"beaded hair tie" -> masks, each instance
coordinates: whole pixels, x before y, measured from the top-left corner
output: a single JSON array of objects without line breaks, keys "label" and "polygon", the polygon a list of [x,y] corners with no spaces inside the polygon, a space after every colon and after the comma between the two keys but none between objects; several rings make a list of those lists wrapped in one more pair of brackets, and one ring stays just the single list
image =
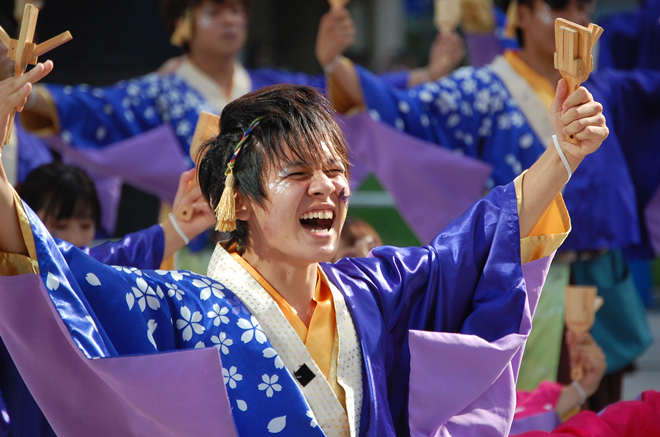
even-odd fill
[{"label": "beaded hair tie", "polygon": [[221,232],[230,232],[236,229],[236,216],[234,195],[234,187],[235,181],[233,173],[233,169],[235,165],[235,161],[245,142],[248,136],[264,117],[263,116],[256,119],[251,123],[234,149],[234,153],[227,166],[225,173],[225,186],[220,200],[215,208],[215,212],[217,223],[215,229]]}]

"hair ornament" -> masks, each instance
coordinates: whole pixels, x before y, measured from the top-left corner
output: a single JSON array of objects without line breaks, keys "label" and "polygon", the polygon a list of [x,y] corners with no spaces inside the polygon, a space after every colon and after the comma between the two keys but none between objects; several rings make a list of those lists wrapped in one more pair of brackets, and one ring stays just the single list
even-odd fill
[{"label": "hair ornament", "polygon": [[259,123],[264,117],[257,118],[251,123],[234,149],[234,153],[228,164],[225,173],[225,186],[221,197],[215,209],[215,213],[217,222],[215,229],[221,232],[230,232],[236,229],[235,195],[234,191],[235,179],[233,172],[236,159],[248,137],[251,132]]},{"label": "hair ornament", "polygon": [[171,44],[178,47],[183,47],[186,43],[190,41],[192,34],[192,8],[188,7],[184,12],[178,20],[175,28],[170,40]]}]

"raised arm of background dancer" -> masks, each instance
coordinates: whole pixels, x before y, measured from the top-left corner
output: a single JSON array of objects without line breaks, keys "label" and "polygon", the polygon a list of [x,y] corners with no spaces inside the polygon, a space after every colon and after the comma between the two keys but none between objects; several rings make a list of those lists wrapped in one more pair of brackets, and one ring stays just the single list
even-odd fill
[{"label": "raised arm of background dancer", "polygon": [[323,15],[319,23],[315,51],[318,61],[325,70],[332,67],[338,58],[343,56],[344,53],[353,42],[355,37],[356,31],[353,21],[348,10],[343,8],[333,8],[327,13]]},{"label": "raised arm of background dancer", "polygon": [[[178,209],[183,206],[192,205],[193,209],[193,214],[189,221],[177,220],[177,224],[188,239],[192,239],[214,225],[216,221],[214,214],[207,202],[203,198],[202,194],[196,179],[195,168],[182,173],[180,178],[179,185],[173,204],[173,213],[175,216]],[[171,220],[169,218],[160,224],[163,230],[164,238],[164,251],[163,258],[166,259],[186,244],[182,238],[175,229]],[[192,184],[192,188],[188,191],[189,184]]]},{"label": "raised arm of background dancer", "polygon": [[[576,169],[585,156],[596,151],[607,137],[609,133],[602,111],[602,105],[594,100],[592,95],[583,86],[567,97],[567,85],[563,79],[558,82],[555,98],[551,107],[551,120],[553,128],[572,171]],[[552,144],[530,168],[523,178],[523,190],[521,210],[519,218],[521,238],[528,236],[544,212],[568,180],[568,173],[555,147]],[[564,140],[565,134],[574,135],[579,141],[577,145]]]},{"label": "raised arm of background dancer", "polygon": [[443,33],[438,32],[429,52],[429,63],[424,67],[411,70],[408,81],[408,87],[413,87],[422,83],[430,81],[435,81],[452,72],[461,62],[464,58],[466,53],[462,37],[453,31]]},{"label": "raised arm of background dancer", "polygon": [[[32,85],[47,75],[52,70],[53,64],[50,60],[34,67],[31,71],[17,78],[9,78],[0,82],[0,139],[4,138],[9,128],[10,116],[14,109],[21,111],[32,88]],[[0,224],[0,252],[20,254],[24,255],[28,254],[21,231],[15,208],[15,200],[12,188],[7,178],[4,168],[0,161]]]}]

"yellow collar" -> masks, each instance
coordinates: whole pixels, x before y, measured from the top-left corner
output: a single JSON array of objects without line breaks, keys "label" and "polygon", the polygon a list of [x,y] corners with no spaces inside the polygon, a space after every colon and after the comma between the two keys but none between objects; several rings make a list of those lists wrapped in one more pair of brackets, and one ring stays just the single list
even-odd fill
[{"label": "yellow collar", "polygon": [[236,252],[230,254],[249,272],[270,295],[276,303],[307,348],[310,354],[327,379],[330,371],[336,326],[336,320],[334,303],[330,287],[320,267],[318,268],[317,283],[313,298],[316,303],[316,307],[313,314],[308,328],[301,320],[294,309],[288,303],[260,273]]},{"label": "yellow collar", "polygon": [[550,108],[555,96],[555,89],[551,83],[547,79],[536,72],[519,57],[518,53],[511,50],[504,51],[503,57],[509,62],[511,66],[530,86],[539,97],[548,111],[550,111]]}]

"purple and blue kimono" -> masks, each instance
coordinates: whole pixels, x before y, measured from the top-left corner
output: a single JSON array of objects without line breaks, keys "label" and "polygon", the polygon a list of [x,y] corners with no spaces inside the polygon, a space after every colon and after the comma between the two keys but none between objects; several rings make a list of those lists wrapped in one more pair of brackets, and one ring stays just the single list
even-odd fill
[{"label": "purple and blue kimono", "polygon": [[[53,241],[34,213],[26,208],[34,237],[40,273],[0,278],[0,333],[30,389],[58,435],[255,435],[324,436],[296,380],[283,364],[257,319],[224,283],[189,272],[129,269],[104,265],[77,248]],[[549,262],[547,258],[521,266],[516,192],[513,184],[494,189],[446,228],[428,246],[408,248],[378,247],[364,259],[349,259],[321,266],[328,278],[343,294],[358,336],[362,358],[362,407],[358,436],[431,435],[507,435],[515,408],[515,381],[531,319]],[[24,311],[32,311],[35,320],[26,320]]]},{"label": "purple and blue kimono", "polygon": [[[164,75],[153,73],[105,87],[46,85],[56,107],[61,137],[64,142],[80,149],[99,149],[153,129],[168,122],[173,128],[188,166],[193,166],[188,153],[199,114],[203,111],[218,113],[221,109],[210,103],[195,86],[175,73]],[[272,69],[247,70],[251,87],[244,90],[246,92],[281,83],[304,84],[316,87],[323,92],[325,88],[325,77]],[[386,76],[387,82],[399,86],[407,81],[408,73],[402,72]]]},{"label": "purple and blue kimono", "polygon": [[[4,435],[1,430],[3,422],[13,437],[55,436],[55,434],[27,388],[5,346],[4,342],[0,341],[0,406],[0,436]],[[97,261],[105,264],[122,266],[126,268],[157,269],[162,264],[164,248],[164,235],[160,225],[155,225],[147,229],[127,235],[119,241],[104,243],[91,248],[87,247],[81,249]],[[63,247],[70,246],[67,242],[57,239],[57,244]],[[3,401],[2,394],[6,400],[7,407]]]},{"label": "purple and blue kimono", "polygon": [[[506,86],[490,66],[477,69],[466,67],[445,78],[407,90],[393,88],[363,68],[357,67],[366,104],[372,117],[417,137],[489,163],[494,167],[491,186],[507,183],[533,164],[544,151],[548,138],[538,138]],[[564,197],[572,218],[574,232],[568,237],[561,250],[598,250],[604,248],[623,248],[641,244],[640,228],[635,189],[636,167],[631,171],[626,162],[648,159],[644,168],[653,167],[656,171],[660,157],[660,72],[647,70],[635,72],[606,71],[592,74],[585,86],[603,106],[610,133],[599,152],[586,157],[565,188]],[[660,172],[650,173],[650,168],[638,185],[647,188],[644,192],[651,192],[660,185]]]},{"label": "purple and blue kimono", "polygon": [[[591,74],[585,86],[602,105],[610,132],[598,153],[586,157],[565,187],[564,196],[567,208],[571,212],[573,231],[561,247],[561,251],[612,251],[597,259],[571,265],[578,284],[597,285],[606,302],[596,317],[597,321],[592,333],[608,358],[608,373],[623,368],[647,348],[652,339],[643,315],[644,311],[630,274],[620,255],[621,250],[636,251],[640,257],[650,257],[652,253],[644,213],[660,183],[660,71],[648,70],[622,71],[607,70]],[[542,117],[548,117],[547,111],[533,91],[518,98],[516,81],[526,81],[522,76],[503,77],[517,74],[501,56],[490,65],[481,68],[465,67],[442,79],[406,91],[393,88],[365,69],[357,67],[365,102],[372,117],[414,136],[488,163],[494,167],[490,186],[507,183],[533,164],[544,151],[553,133]],[[536,119],[525,115],[525,105],[532,105]],[[624,316],[618,315],[622,308],[626,308]],[[543,138],[537,134],[545,128]]]}]

